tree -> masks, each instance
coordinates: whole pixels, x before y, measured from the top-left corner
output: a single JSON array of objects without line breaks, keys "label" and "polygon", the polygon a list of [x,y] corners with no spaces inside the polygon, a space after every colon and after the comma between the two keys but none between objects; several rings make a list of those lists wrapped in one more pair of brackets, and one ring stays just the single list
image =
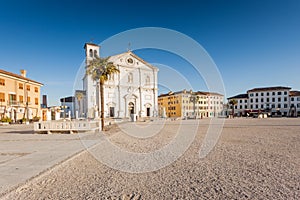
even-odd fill
[{"label": "tree", "polygon": [[232,115],[234,119],[234,111],[235,107],[237,104],[238,103],[236,99],[231,99],[229,102],[229,103],[232,107]]},{"label": "tree", "polygon": [[194,94],[190,97],[190,101],[193,102],[193,117],[197,118],[196,117],[197,115],[196,112],[196,104],[199,100],[201,98],[197,95],[194,95]]},{"label": "tree", "polygon": [[111,76],[116,73],[119,73],[119,69],[113,64],[113,62],[108,61],[110,57],[104,58],[97,57],[90,61],[86,67],[86,74],[91,76],[93,80],[98,82],[100,90],[101,107],[100,112],[101,112],[100,116],[101,120],[101,130],[104,130],[104,84],[109,78]]},{"label": "tree", "polygon": [[78,108],[79,106],[78,112],[80,118],[81,115],[81,101],[83,98],[83,93],[82,92],[78,92],[77,91],[76,96],[78,103]]}]

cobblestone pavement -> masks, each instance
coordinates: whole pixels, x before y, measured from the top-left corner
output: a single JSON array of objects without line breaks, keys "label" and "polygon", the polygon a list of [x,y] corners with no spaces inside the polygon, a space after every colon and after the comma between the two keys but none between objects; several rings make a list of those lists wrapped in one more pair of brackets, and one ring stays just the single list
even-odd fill
[{"label": "cobblestone pavement", "polygon": [[[165,167],[155,171],[143,173],[129,173],[114,169],[102,163],[88,151],[84,151],[29,181],[1,198],[6,199],[300,199],[300,119],[283,119],[227,119],[220,138],[214,149],[203,159],[199,159],[199,150],[209,125],[209,119],[201,121],[194,141],[185,153],[173,163]],[[123,149],[135,152],[150,152],[160,148],[169,143],[176,133],[178,126],[189,126],[186,121],[169,121],[158,134],[147,139],[135,138],[122,132],[122,125],[114,131],[108,133],[110,142]],[[97,143],[92,149],[100,148]]]}]

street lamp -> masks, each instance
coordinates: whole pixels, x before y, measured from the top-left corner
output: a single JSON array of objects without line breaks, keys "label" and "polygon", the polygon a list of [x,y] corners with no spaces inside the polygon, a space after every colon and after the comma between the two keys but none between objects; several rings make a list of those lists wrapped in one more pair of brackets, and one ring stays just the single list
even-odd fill
[{"label": "street lamp", "polygon": [[26,124],[29,120],[29,116],[28,105],[29,105],[28,100],[28,94],[27,85],[29,82],[30,81],[26,81],[24,84],[25,95],[26,101]]}]

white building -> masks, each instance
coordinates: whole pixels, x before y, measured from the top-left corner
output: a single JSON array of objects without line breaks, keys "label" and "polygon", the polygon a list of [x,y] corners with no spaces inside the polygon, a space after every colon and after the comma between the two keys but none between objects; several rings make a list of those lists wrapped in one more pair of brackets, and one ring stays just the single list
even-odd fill
[{"label": "white building", "polygon": [[247,94],[242,94],[228,98],[227,100],[236,99],[238,103],[235,107],[235,115],[242,116],[250,112],[269,112],[273,116],[295,116],[300,115],[300,91],[291,91],[291,87],[276,86],[278,87],[271,87],[255,88],[247,91]]},{"label": "white building", "polygon": [[62,112],[62,116],[60,117],[65,118],[75,118],[75,111],[74,113],[75,107],[75,97],[71,96],[67,97],[65,97],[60,99]]},{"label": "white building", "polygon": [[216,117],[220,115],[221,115],[222,111],[223,111],[223,107],[224,97],[222,94],[210,92],[205,92],[205,93],[207,96],[207,116],[210,117]]},{"label": "white building", "polygon": [[[119,69],[120,72],[113,75],[104,85],[104,116],[107,118],[128,118],[133,114],[139,117],[153,117],[157,116],[158,109],[157,106],[157,95],[158,89],[157,78],[158,68],[151,65],[130,51],[124,53],[112,56],[108,59]],[[91,76],[85,75],[83,79],[83,92],[82,90],[83,97],[81,109],[86,117],[91,118],[98,117],[100,101],[99,94],[99,88],[97,82],[92,80]],[[86,54],[86,65],[99,54],[100,47],[94,44],[86,43],[84,47]],[[77,98],[74,99],[78,102]]]},{"label": "white building", "polygon": [[290,108],[289,115],[292,116],[300,116],[300,91],[290,91],[289,97],[290,101]]}]

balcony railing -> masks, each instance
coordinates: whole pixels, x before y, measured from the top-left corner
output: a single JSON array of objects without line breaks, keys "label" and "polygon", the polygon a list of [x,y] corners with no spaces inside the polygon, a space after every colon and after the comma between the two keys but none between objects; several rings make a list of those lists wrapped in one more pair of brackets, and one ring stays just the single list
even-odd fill
[{"label": "balcony railing", "polygon": [[10,106],[19,106],[21,103],[22,102],[14,100],[10,100],[6,103]]},{"label": "balcony railing", "polygon": [[[10,100],[6,102],[8,103],[7,104],[10,106],[26,106],[26,102],[22,101]],[[31,105],[30,101],[29,103],[28,101],[28,105]]]}]

